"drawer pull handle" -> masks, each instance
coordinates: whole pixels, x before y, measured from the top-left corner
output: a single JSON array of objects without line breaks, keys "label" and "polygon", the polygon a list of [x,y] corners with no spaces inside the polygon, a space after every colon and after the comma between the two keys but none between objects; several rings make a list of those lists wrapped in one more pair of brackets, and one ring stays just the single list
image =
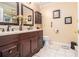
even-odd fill
[{"label": "drawer pull handle", "polygon": [[9,50],[8,53],[10,54],[14,51],[11,50]]}]

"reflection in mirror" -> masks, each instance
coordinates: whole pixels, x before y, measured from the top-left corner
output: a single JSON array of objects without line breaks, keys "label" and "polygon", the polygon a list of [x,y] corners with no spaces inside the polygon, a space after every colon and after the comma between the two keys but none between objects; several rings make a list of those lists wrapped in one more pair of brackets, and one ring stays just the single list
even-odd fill
[{"label": "reflection in mirror", "polygon": [[0,22],[9,23],[17,23],[17,3],[15,2],[0,2]]},{"label": "reflection in mirror", "polygon": [[33,25],[33,24],[34,18],[33,20],[34,16],[33,13],[34,15],[34,11],[30,8],[22,4],[21,6],[23,18],[23,24],[26,25]]}]

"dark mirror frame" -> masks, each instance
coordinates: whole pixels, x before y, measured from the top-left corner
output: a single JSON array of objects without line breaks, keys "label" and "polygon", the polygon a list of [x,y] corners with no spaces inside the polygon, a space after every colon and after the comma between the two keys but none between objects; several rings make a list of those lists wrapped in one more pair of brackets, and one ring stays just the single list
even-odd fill
[{"label": "dark mirror frame", "polygon": [[[0,22],[0,25],[19,25],[19,18],[17,18],[17,23],[12,23]],[[17,7],[16,9],[17,11],[17,15],[19,15],[19,2],[15,2]]]},{"label": "dark mirror frame", "polygon": [[[23,25],[25,25],[25,26],[33,26],[34,25],[34,10],[21,3],[21,15],[23,15],[23,7],[25,7],[29,9],[32,11],[32,17],[33,17],[33,19],[32,19],[32,24],[23,24],[23,21],[22,22]],[[23,19],[22,20],[23,20]]]}]

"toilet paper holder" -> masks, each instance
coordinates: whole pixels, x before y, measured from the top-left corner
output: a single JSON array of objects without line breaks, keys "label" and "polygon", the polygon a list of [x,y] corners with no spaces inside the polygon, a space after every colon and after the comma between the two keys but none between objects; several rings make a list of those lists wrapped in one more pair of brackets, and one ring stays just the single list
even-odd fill
[{"label": "toilet paper holder", "polygon": [[57,29],[56,28],[55,33],[59,33],[59,30]]}]

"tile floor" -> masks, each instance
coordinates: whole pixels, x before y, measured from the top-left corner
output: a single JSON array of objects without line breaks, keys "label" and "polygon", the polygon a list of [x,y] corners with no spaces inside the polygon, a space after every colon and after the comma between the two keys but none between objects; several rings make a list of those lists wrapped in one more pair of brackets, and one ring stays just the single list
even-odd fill
[{"label": "tile floor", "polygon": [[61,45],[62,44],[56,44],[56,42],[51,42],[53,43],[49,43],[49,44],[44,46],[44,47],[37,53],[32,57],[77,57],[77,51],[75,50],[73,50],[67,47],[62,48]]}]

